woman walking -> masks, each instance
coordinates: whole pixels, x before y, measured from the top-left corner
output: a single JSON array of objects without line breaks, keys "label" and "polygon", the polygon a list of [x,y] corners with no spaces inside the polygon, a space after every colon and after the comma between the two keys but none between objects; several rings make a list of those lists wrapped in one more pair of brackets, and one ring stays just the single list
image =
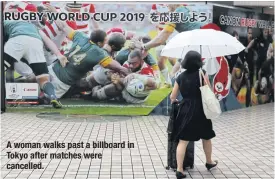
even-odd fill
[{"label": "woman walking", "polygon": [[[215,137],[215,133],[212,128],[212,124],[211,120],[207,119],[204,113],[203,108],[201,95],[200,88],[200,75],[202,75],[200,72],[202,65],[201,55],[197,52],[193,51],[189,51],[186,55],[184,60],[182,60],[181,64],[182,68],[187,69],[183,73],[179,75],[176,81],[170,97],[172,102],[172,103],[178,101],[176,100],[179,91],[183,98],[183,102],[180,103],[179,112],[176,121],[176,128],[173,132],[173,136],[174,140],[179,141],[177,148],[176,156],[177,160],[177,170],[176,175],[177,179],[186,178],[183,169],[183,162],[187,146],[189,141],[197,141],[202,139],[203,147],[205,154],[206,158],[206,162],[205,167],[209,170],[217,165],[217,161],[212,161],[212,146],[211,139]],[[207,84],[203,81],[203,77],[201,77],[202,83]],[[209,82],[208,76],[205,76],[207,81]]]}]

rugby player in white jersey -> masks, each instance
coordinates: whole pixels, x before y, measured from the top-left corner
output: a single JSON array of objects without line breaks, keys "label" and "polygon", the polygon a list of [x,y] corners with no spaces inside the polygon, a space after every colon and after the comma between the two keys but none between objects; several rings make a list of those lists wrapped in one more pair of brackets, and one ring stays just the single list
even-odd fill
[{"label": "rugby player in white jersey", "polygon": [[[63,11],[68,12],[83,13],[88,13],[91,15],[90,18],[96,12],[95,5],[90,3],[67,3],[65,7],[64,6]],[[99,25],[98,25],[97,21],[95,21],[92,17],[90,20],[86,21],[77,20],[76,22],[77,28],[78,31],[83,32],[88,35],[94,30],[95,30],[99,29]]]}]

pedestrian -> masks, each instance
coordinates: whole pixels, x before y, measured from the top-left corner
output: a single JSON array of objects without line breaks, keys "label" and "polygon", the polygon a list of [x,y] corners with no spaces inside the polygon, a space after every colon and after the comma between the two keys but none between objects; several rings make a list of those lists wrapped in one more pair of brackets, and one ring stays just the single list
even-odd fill
[{"label": "pedestrian", "polygon": [[[179,112],[176,121],[175,129],[173,132],[173,136],[174,140],[179,141],[176,152],[177,164],[177,170],[176,175],[177,179],[186,178],[186,176],[183,172],[183,162],[187,146],[190,141],[198,141],[202,139],[203,146],[206,158],[206,162],[205,167],[209,170],[217,165],[218,162],[212,160],[212,146],[211,139],[215,137],[216,135],[213,129],[212,122],[210,119],[207,119],[204,113],[200,89],[200,74],[199,70],[201,69],[202,65],[201,55],[197,52],[193,51],[189,51],[186,55],[184,59],[181,63],[182,68],[187,69],[177,77],[175,84],[170,97],[172,103],[177,101],[178,91],[183,98],[182,102],[180,103]],[[206,80],[210,81],[206,75]]]}]

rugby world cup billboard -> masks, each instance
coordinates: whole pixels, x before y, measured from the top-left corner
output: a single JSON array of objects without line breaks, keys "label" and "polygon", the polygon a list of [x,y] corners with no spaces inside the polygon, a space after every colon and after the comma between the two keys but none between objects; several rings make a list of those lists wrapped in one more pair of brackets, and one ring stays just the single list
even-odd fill
[{"label": "rugby world cup billboard", "polygon": [[[4,45],[6,50],[4,54],[6,80],[6,101],[10,111],[23,111],[27,109],[35,112],[52,111],[67,114],[138,115],[147,115],[171,93],[172,82],[169,75],[177,59],[159,61],[160,57],[157,52],[161,47],[152,48],[149,52],[142,50],[142,45],[154,39],[165,28],[166,23],[181,23],[185,28],[181,31],[193,30],[191,23],[197,23],[203,26],[212,22],[212,6],[198,3],[173,5],[146,3],[118,4],[96,4],[76,2],[69,3],[59,2],[4,2]],[[24,48],[19,53],[15,53],[13,46],[15,41]],[[184,7],[181,13],[173,14],[172,8]],[[52,106],[59,108],[62,104],[62,109],[53,109]],[[179,33],[174,30],[173,36]],[[29,51],[31,48],[36,50]]]},{"label": "rugby world cup billboard", "polygon": [[251,11],[246,11],[238,9],[234,9],[215,6],[213,8],[213,22],[219,26],[221,30],[230,34],[238,39],[247,48],[239,54],[234,54],[230,56],[226,56],[224,60],[226,65],[224,69],[228,69],[228,73],[218,72],[221,79],[225,79],[231,83],[227,90],[229,90],[228,94],[221,102],[224,111],[243,107],[247,107],[255,105],[268,103],[274,101],[274,58],[274,16],[265,14],[258,13]]}]

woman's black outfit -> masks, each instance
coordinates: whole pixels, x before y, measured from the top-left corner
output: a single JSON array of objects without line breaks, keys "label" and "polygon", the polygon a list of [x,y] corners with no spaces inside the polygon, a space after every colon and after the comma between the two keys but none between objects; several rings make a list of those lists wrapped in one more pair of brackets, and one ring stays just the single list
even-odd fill
[{"label": "woman's black outfit", "polygon": [[[176,128],[174,132],[174,139],[177,140],[179,139],[187,141],[197,141],[201,139],[208,140],[216,136],[212,128],[212,121],[206,118],[203,110],[201,94],[199,87],[200,87],[200,83],[199,72],[198,70],[190,71],[187,70],[178,76],[177,80],[176,80],[179,86],[179,90],[183,98],[183,100],[180,105],[178,115],[176,118],[175,124]],[[202,80],[203,83],[203,77]]]}]

